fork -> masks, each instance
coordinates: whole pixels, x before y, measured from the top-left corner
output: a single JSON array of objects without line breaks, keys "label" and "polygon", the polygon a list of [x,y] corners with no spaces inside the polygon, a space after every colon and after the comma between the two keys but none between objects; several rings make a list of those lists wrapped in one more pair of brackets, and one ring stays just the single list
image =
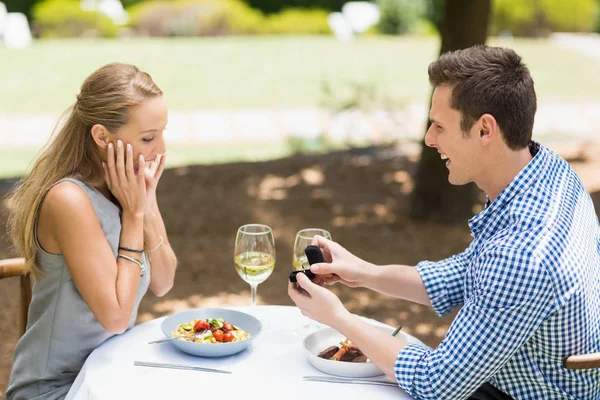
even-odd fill
[{"label": "fork", "polygon": [[196,332],[194,333],[189,335],[181,336],[174,336],[167,338],[149,342],[148,344],[152,344],[163,343],[172,340],[181,338],[184,339],[191,339],[199,337],[205,334],[205,332]]}]

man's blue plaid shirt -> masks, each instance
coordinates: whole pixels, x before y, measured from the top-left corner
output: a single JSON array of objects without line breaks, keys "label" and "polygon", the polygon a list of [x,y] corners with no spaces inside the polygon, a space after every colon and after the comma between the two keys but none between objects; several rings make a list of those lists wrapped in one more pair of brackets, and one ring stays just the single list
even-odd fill
[{"label": "man's blue plaid shirt", "polygon": [[464,252],[439,262],[421,262],[416,267],[421,276],[436,313],[441,316],[458,306],[462,306],[442,343],[433,350],[409,343],[398,355],[394,370],[399,386],[417,399],[465,399],[487,381],[515,399],[600,399],[600,369],[566,370],[561,362],[568,355],[600,352],[600,228],[591,198],[568,163],[548,149],[532,142],[539,150],[532,160],[513,180],[492,203],[469,221],[474,240]]}]

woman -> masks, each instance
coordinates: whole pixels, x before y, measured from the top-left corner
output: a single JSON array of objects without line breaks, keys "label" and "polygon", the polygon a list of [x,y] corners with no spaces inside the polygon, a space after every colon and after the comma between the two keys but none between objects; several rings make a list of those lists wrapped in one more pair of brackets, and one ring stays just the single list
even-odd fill
[{"label": "woman", "polygon": [[165,294],[172,288],[176,266],[176,258],[170,246],[156,199],[156,188],[165,166],[165,144],[163,132],[167,123],[167,109],[161,91],[147,74],[130,65],[110,64],[99,69],[86,79],[62,127],[10,198],[11,210],[9,228],[15,247],[25,258],[28,270],[35,278],[26,332],[16,346],[7,396],[7,400],[28,399],[64,399],[89,353],[107,339],[133,326],[140,301],[148,287],[159,297]]}]

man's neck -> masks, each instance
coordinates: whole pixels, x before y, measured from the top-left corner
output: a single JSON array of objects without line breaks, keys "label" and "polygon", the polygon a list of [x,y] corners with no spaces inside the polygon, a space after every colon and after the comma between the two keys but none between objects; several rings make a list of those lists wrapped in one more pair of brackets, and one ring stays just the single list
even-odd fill
[{"label": "man's neck", "polygon": [[529,147],[517,151],[513,151],[508,149],[498,151],[497,155],[489,166],[487,180],[480,188],[486,192],[490,201],[493,202],[498,196],[533,158],[531,153]]}]

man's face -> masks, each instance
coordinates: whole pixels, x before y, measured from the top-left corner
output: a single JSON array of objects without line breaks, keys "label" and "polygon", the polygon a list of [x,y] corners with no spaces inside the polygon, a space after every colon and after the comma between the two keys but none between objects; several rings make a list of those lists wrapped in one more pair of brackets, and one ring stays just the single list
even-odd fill
[{"label": "man's face", "polygon": [[476,181],[477,177],[480,152],[480,147],[478,141],[478,123],[474,124],[467,136],[461,129],[461,115],[458,111],[451,108],[450,104],[452,92],[452,88],[446,85],[436,87],[432,99],[430,114],[431,125],[426,133],[425,142],[428,146],[436,148],[440,154],[442,160],[439,162],[445,162],[449,172],[449,182],[454,185],[462,185]]}]

